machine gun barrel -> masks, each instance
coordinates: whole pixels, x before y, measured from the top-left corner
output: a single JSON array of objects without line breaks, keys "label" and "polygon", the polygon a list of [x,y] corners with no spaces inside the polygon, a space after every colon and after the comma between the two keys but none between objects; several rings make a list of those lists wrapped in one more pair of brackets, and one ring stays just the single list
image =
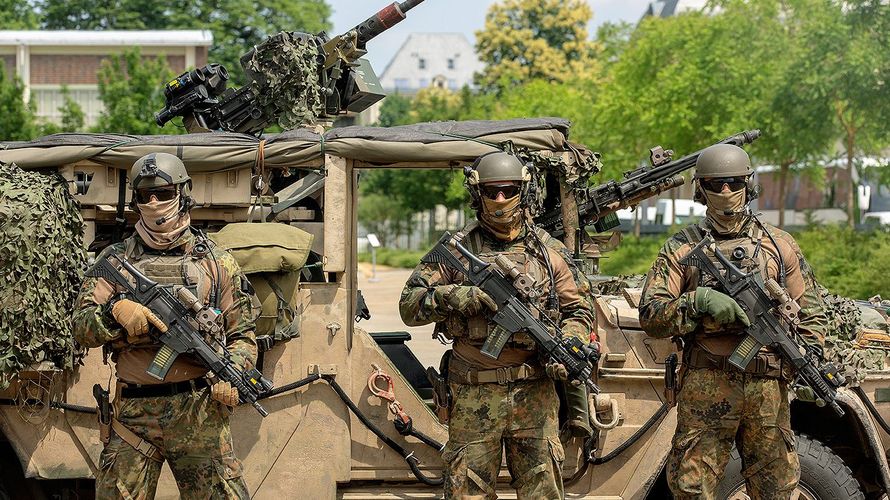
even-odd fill
[{"label": "machine gun barrel", "polygon": [[407,0],[403,2],[395,2],[385,7],[375,14],[353,28],[357,33],[357,47],[363,49],[366,43],[380,34],[406,18],[406,13],[411,9],[423,2],[425,0]]},{"label": "machine gun barrel", "polygon": [[[685,181],[679,174],[693,167],[704,149],[700,150],[676,160],[671,160],[672,151],[665,151],[659,146],[650,149],[650,161],[652,165],[631,170],[623,174],[624,180],[614,181],[591,187],[581,192],[578,201],[579,223],[581,227],[592,224],[597,232],[602,232],[615,227],[619,224],[615,212],[621,209],[638,205],[641,201],[655,196],[665,191],[682,185]],[[564,234],[562,209],[558,207],[535,218],[535,222],[557,238]],[[760,135],[760,131],[755,129],[735,134],[720,141],[715,144],[732,144],[740,147],[757,139]]]}]

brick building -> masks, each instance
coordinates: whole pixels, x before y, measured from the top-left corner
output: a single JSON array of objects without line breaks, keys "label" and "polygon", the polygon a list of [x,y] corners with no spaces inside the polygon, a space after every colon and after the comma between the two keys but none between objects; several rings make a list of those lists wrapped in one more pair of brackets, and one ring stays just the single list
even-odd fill
[{"label": "brick building", "polygon": [[133,31],[0,31],[0,59],[7,75],[15,74],[25,83],[25,98],[35,102],[38,116],[50,120],[58,119],[58,109],[63,102],[61,87],[66,84],[71,95],[82,107],[85,113],[87,126],[94,125],[102,109],[102,104],[98,97],[97,73],[104,59],[127,48],[138,46],[144,56],[164,55],[174,73],[180,73],[187,68],[198,67],[207,63],[209,46],[212,42],[211,32],[204,30]]}]

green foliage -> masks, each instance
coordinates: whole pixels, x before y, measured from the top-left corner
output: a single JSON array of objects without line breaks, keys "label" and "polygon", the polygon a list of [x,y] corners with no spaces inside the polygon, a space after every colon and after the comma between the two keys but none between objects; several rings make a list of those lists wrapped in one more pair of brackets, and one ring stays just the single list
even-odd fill
[{"label": "green foliage", "polygon": [[[863,299],[879,294],[885,297],[890,296],[890,283],[885,279],[890,273],[890,261],[886,257],[890,251],[890,232],[883,230],[860,232],[841,226],[830,225],[826,226],[815,226],[793,234],[818,281],[833,293],[848,297]],[[603,275],[643,274],[648,272],[667,236],[655,235],[638,238],[626,238],[616,251],[605,254],[607,258],[601,259],[601,270]]]},{"label": "green foliage", "polygon": [[32,140],[37,134],[33,108],[24,102],[24,85],[18,77],[8,78],[5,73],[5,68],[0,64],[0,118],[0,141]]},{"label": "green foliage", "polygon": [[323,0],[261,0],[254,2],[242,0],[227,0],[184,2],[165,0],[36,0],[43,14],[44,28],[89,30],[108,29],[208,29],[212,32],[214,41],[209,53],[209,61],[221,63],[229,70],[233,81],[240,84],[246,83],[240,65],[240,56],[268,36],[284,30],[314,33],[329,29],[330,6]]},{"label": "green foliage", "polygon": [[142,57],[138,48],[134,48],[117,55],[113,55],[104,61],[99,72],[99,96],[106,107],[100,116],[97,129],[103,132],[127,134],[178,134],[182,131],[170,123],[161,128],[157,127],[153,113],[164,106],[163,87],[157,83],[167,81],[174,77],[165,59],[160,57],[154,59]]},{"label": "green foliage", "polygon": [[412,102],[410,98],[395,93],[389,95],[384,99],[380,109],[380,114],[377,126],[385,127],[389,127],[406,124],[410,121],[409,115]]},{"label": "green foliage", "polygon": [[39,124],[39,135],[43,136],[63,132],[74,132],[85,131],[85,114],[81,106],[71,97],[70,92],[67,86],[63,86],[61,90],[63,98],[63,104],[59,107],[60,115],[60,123],[47,122]]},{"label": "green foliage", "polygon": [[486,70],[476,75],[477,83],[488,90],[497,90],[535,79],[558,81],[572,80],[580,76],[596,75],[599,69],[595,57],[597,50],[596,44],[588,39],[587,25],[592,16],[589,4],[580,0],[506,0],[492,4],[487,13],[484,29],[476,32],[476,49],[480,60],[486,64]]},{"label": "green foliage", "polygon": [[[413,251],[383,247],[377,249],[376,254],[377,264],[391,267],[411,269],[415,267],[420,262],[420,258],[424,256],[427,251]],[[371,253],[358,253],[358,259],[361,262],[371,262]]]},{"label": "green foliage", "polygon": [[28,30],[38,28],[39,23],[37,14],[31,1],[27,0],[0,0],[0,11],[3,15],[0,19],[0,29],[7,30]]},{"label": "green foliage", "polygon": [[382,245],[386,246],[395,238],[410,231],[411,227],[410,220],[411,212],[405,210],[400,201],[395,197],[374,193],[361,193],[357,207],[357,218],[370,233],[376,234]]}]

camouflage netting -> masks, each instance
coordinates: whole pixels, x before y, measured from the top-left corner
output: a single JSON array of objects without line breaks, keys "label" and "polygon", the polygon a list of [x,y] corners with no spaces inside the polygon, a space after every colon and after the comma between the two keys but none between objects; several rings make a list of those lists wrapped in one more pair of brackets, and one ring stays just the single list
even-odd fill
[{"label": "camouflage netting", "polygon": [[884,347],[860,347],[855,341],[862,328],[868,328],[885,332],[890,334],[890,326],[884,316],[875,309],[866,305],[858,305],[855,301],[832,294],[823,287],[819,287],[827,307],[830,334],[826,338],[824,353],[826,360],[834,362],[838,367],[842,367],[842,373],[847,378],[850,388],[860,385],[865,378],[869,370],[883,370],[890,362],[890,350]]},{"label": "camouflage netting", "polygon": [[245,70],[259,85],[259,99],[262,107],[274,107],[280,110],[279,125],[286,130],[315,122],[315,117],[322,115],[324,110],[318,67],[318,60],[320,53],[316,37],[304,33],[294,32],[282,32],[271,37],[253,50],[249,59],[241,60]]},{"label": "camouflage netting", "polygon": [[625,288],[641,288],[646,275],[636,274],[638,275],[620,275],[616,277],[612,277],[606,280],[593,283],[595,292],[602,295],[609,295],[620,296]]},{"label": "camouflage netting", "polygon": [[0,389],[8,387],[12,375],[47,361],[59,369],[72,368],[84,353],[73,344],[70,320],[86,258],[82,244],[83,220],[66,182],[60,176],[49,176],[23,170],[15,165],[0,162],[0,295]]}]

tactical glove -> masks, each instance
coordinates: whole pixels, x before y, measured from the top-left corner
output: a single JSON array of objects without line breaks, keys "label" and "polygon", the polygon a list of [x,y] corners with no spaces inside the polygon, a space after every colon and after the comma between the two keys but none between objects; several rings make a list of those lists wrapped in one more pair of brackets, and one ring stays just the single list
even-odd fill
[{"label": "tactical glove", "polygon": [[236,406],[239,402],[239,394],[237,388],[233,387],[229,382],[221,381],[211,385],[211,399],[215,400],[227,406],[232,407]]},{"label": "tactical glove", "polygon": [[474,286],[454,285],[445,285],[436,287],[434,294],[434,299],[437,304],[442,304],[445,310],[461,313],[470,316],[474,316],[482,312],[485,307],[492,311],[497,311],[498,307],[496,302],[486,293],[478,287]]},{"label": "tactical glove", "polygon": [[549,378],[559,381],[564,381],[568,379],[568,372],[566,368],[563,364],[555,362],[551,362],[546,364],[545,365],[545,372]]},{"label": "tactical glove", "polygon": [[694,307],[696,312],[701,315],[709,315],[721,325],[728,325],[734,322],[738,321],[742,323],[746,326],[750,326],[750,321],[744,311],[734,299],[723,293],[708,287],[700,286],[695,291]]},{"label": "tactical glove", "polygon": [[129,299],[122,299],[112,305],[111,313],[114,318],[126,331],[128,335],[128,340],[143,336],[147,334],[149,330],[149,324],[155,326],[159,331],[163,333],[167,331],[167,327],[162,320],[161,320],[145,306]]}]

